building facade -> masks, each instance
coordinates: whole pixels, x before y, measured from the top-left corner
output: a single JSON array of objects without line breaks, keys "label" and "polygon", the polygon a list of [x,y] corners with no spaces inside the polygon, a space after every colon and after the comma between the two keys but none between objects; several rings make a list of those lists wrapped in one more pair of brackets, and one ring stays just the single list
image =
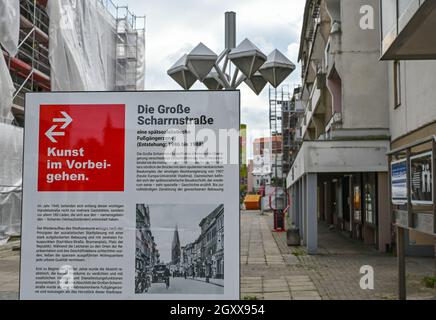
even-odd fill
[{"label": "building facade", "polygon": [[264,193],[266,186],[270,185],[274,182],[283,178],[282,163],[283,156],[282,153],[282,135],[267,137],[255,139],[253,143],[253,154],[254,156],[252,168],[249,173],[252,175],[253,189],[254,193]]},{"label": "building facade", "polygon": [[[389,106],[391,137],[391,151],[389,159],[391,166],[391,208],[395,224],[405,229],[405,254],[433,256],[436,249],[436,207],[434,203],[436,199],[434,187],[435,183],[434,171],[435,163],[436,110],[434,103],[436,96],[435,88],[436,84],[436,47],[431,39],[436,23],[436,1],[391,0],[393,1],[381,1],[380,5],[382,26],[381,35],[381,58],[389,64]],[[399,175],[403,176],[403,184],[400,183]]]},{"label": "building facade", "polygon": [[269,154],[281,154],[282,152],[282,139],[281,135],[277,136],[269,137],[255,139],[253,143],[253,152],[254,156],[263,156],[268,153]]},{"label": "building facade", "polygon": [[362,5],[372,5],[378,17],[378,1],[307,0],[301,37],[299,57],[302,67],[302,85],[300,98],[305,110],[299,129],[302,142],[287,179],[288,192],[293,200],[288,221],[299,230],[303,245],[307,246],[309,253],[316,253],[318,248],[318,220],[382,251],[388,250],[391,244],[390,215],[388,204],[384,200],[388,190],[387,182],[388,166],[386,156],[390,146],[387,86],[388,74],[387,63],[379,61],[379,39],[380,27],[377,19],[373,29],[363,31],[360,24]]},{"label": "building facade", "polygon": [[198,238],[193,242],[186,245],[182,248],[182,260],[183,272],[186,272],[187,276],[192,277],[224,279],[224,206],[220,205],[201,221],[199,225],[201,232]]},{"label": "building facade", "polygon": [[154,238],[151,231],[150,212],[149,207],[143,204],[136,204],[136,251],[135,268],[137,273],[136,280],[137,281],[149,274],[155,265],[160,263],[160,255]]}]

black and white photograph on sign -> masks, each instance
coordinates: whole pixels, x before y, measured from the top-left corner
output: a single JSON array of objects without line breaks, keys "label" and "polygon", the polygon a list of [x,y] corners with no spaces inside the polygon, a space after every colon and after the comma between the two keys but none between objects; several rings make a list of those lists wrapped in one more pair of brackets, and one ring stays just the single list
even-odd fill
[{"label": "black and white photograph on sign", "polygon": [[432,181],[432,152],[428,153],[422,154],[412,157],[411,158],[411,190],[412,202],[415,204],[433,204]]},{"label": "black and white photograph on sign", "polygon": [[136,238],[135,271],[135,294],[224,294],[224,205],[158,205],[136,204]]}]

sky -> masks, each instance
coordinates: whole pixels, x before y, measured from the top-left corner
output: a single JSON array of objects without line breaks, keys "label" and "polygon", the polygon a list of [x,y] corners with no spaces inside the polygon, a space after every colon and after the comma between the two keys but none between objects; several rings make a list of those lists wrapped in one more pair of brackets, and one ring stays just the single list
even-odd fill
[{"label": "sky", "polygon": [[171,252],[172,242],[176,225],[177,225],[179,232],[179,238],[182,247],[197,240],[201,233],[201,229],[199,225],[203,218],[207,217],[219,205],[171,205],[149,205],[150,214],[151,231],[157,245],[161,257],[161,261],[167,263],[171,261]]},{"label": "sky", "polygon": [[[167,75],[167,71],[184,53],[188,53],[201,41],[218,55],[224,50],[224,12],[229,11],[236,11],[237,35],[237,45],[246,38],[250,39],[253,43],[267,55],[276,48],[286,55],[297,66],[297,70],[284,82],[292,90],[300,81],[300,68],[297,60],[305,0],[165,0],[155,1],[133,0],[114,0],[120,5],[127,4],[132,12],[139,16],[147,15],[146,30],[146,90],[177,90],[181,88]],[[256,96],[246,85],[241,84],[241,122],[248,125],[247,150],[248,158],[252,158],[252,143],[255,138],[269,135],[268,86],[264,90],[260,96]],[[198,82],[192,89],[205,89],[204,85]]]}]

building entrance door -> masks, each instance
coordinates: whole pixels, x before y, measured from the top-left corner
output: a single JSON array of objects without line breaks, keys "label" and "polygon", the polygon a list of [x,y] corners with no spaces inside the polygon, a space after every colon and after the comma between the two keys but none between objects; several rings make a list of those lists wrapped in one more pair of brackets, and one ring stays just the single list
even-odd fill
[{"label": "building entrance door", "polygon": [[351,233],[352,232],[352,228],[351,221],[352,223],[352,218],[351,205],[350,207],[352,195],[351,194],[350,183],[351,177],[347,176],[343,178],[342,179],[342,189],[341,187],[342,195],[342,212],[343,226],[343,230]]},{"label": "building entrance door", "polygon": [[330,186],[331,188],[330,200],[331,206],[331,223],[336,226],[337,226],[338,222],[338,208],[337,197],[338,193],[337,186],[337,180],[333,180]]}]

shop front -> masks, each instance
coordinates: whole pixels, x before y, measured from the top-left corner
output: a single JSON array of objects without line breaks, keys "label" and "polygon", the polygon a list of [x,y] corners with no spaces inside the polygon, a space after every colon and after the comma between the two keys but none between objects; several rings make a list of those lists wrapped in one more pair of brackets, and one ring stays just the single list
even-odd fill
[{"label": "shop front", "polygon": [[386,156],[389,148],[388,141],[316,141],[304,142],[294,163],[287,181],[288,191],[292,199],[292,206],[288,214],[288,227],[298,229],[302,244],[308,248],[309,253],[317,253],[318,247],[317,223],[323,223],[353,239],[358,240],[383,252],[390,249],[391,243],[391,216],[386,198],[388,191],[388,168]]},{"label": "shop front", "polygon": [[318,174],[320,182],[318,186],[319,192],[319,220],[327,224],[336,230],[351,238],[373,246],[379,249],[378,228],[378,223],[379,201],[378,195],[379,181],[382,182],[386,177],[385,173],[368,172],[364,173],[353,173]]}]

